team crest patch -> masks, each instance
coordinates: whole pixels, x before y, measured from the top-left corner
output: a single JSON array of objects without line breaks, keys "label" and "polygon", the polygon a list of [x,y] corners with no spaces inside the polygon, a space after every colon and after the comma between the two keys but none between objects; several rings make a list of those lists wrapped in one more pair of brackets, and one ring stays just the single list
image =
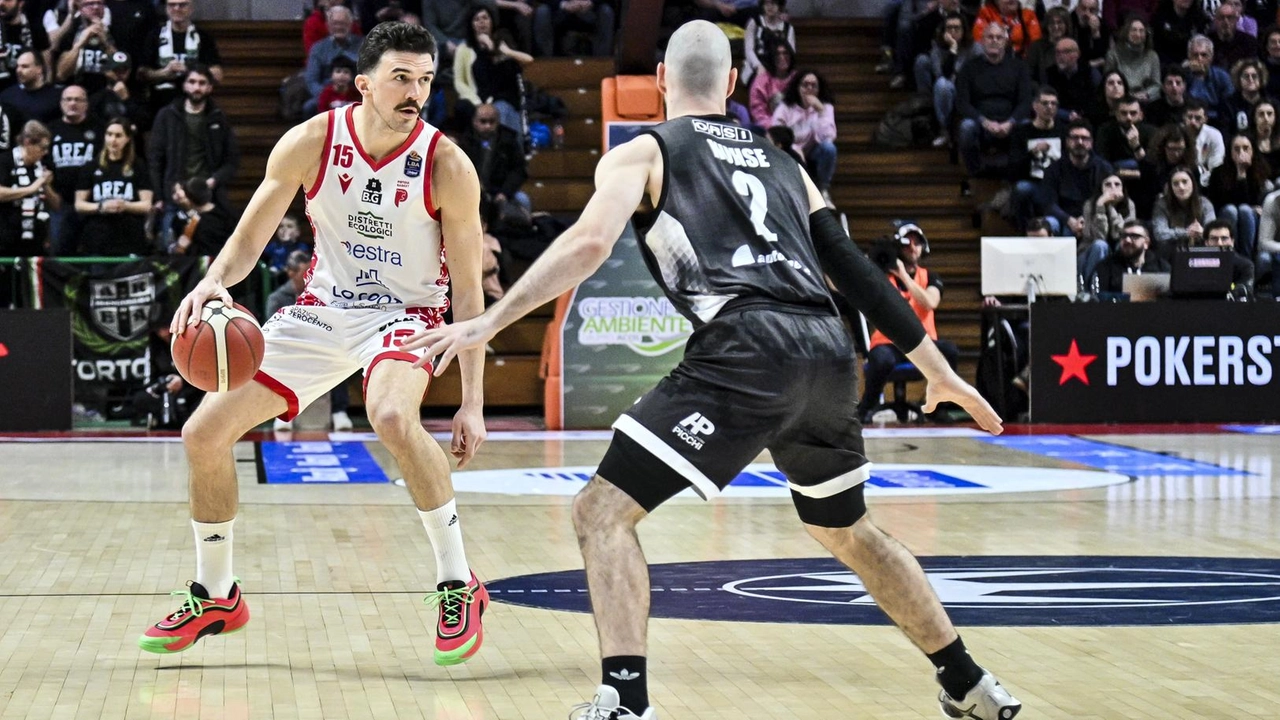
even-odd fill
[{"label": "team crest patch", "polygon": [[417,151],[410,151],[405,160],[404,169],[404,175],[407,177],[416,177],[420,175],[422,170],[422,157]]}]

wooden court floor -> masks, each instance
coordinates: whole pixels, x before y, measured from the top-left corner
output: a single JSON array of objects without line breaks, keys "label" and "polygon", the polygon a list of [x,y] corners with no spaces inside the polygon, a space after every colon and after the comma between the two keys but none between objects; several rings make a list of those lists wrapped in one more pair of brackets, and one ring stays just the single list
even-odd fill
[{"label": "wooden court floor", "polygon": [[[136,648],[135,636],[176,606],[169,594],[194,574],[183,451],[176,442],[0,442],[0,718],[410,718],[489,720],[563,718],[600,680],[591,616],[495,601],[485,618],[486,644],[467,665],[445,670],[431,663],[434,615],[420,601],[435,579],[430,548],[404,489],[390,484],[313,486],[258,484],[252,442],[239,444],[243,504],[236,528],[237,567],[254,620],[240,635],[208,639],[183,654],[155,657]],[[1229,433],[1100,434],[1085,438],[1245,471],[1241,474],[1153,475],[1094,489],[871,498],[872,516],[920,556],[1106,556],[1280,558],[1279,447],[1274,437]],[[1001,624],[960,629],[970,648],[1026,704],[1021,718],[1183,718],[1280,719],[1280,618],[1272,601],[1262,623],[1056,626]],[[931,666],[895,629],[883,626],[656,618],[650,623],[650,693],[663,720],[789,718],[901,720],[938,717]],[[819,558],[823,551],[805,535],[785,497],[701,502],[678,499],[641,524],[641,539],[651,562]],[[468,553],[476,572],[486,580],[581,568],[565,495],[459,494]],[[1072,461],[956,437],[869,438],[869,454],[877,462],[998,466],[1033,475],[1037,468],[1078,468]],[[480,470],[594,465],[604,451],[603,440],[492,440],[475,461]],[[371,452],[394,478],[394,464],[372,443]]]}]

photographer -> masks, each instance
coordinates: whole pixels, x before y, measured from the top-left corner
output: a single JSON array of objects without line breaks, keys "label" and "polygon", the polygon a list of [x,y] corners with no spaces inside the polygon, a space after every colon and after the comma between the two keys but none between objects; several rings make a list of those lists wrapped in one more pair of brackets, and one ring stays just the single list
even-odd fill
[{"label": "photographer", "polygon": [[204,392],[185,382],[177,372],[173,364],[169,346],[170,332],[167,319],[153,328],[149,342],[151,362],[151,382],[143,388],[132,392],[132,425],[161,430],[179,430],[204,396]]},{"label": "photographer", "polygon": [[[942,280],[935,273],[920,265],[920,261],[929,252],[927,239],[923,230],[916,224],[908,222],[901,225],[890,241],[877,241],[870,254],[871,259],[886,271],[888,279],[907,301],[921,321],[927,334],[936,344],[953,369],[957,366],[958,350],[954,343],[938,339],[935,324],[934,312],[941,302]],[[865,425],[871,421],[870,412],[878,403],[889,375],[895,366],[906,361],[906,355],[878,330],[870,337],[863,397],[858,406],[859,415]]]}]

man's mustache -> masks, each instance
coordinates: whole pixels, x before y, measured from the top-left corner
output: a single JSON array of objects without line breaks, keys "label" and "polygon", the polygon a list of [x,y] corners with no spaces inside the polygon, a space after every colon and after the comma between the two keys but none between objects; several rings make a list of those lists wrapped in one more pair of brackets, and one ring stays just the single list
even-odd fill
[{"label": "man's mustache", "polygon": [[411,109],[419,113],[421,112],[421,108],[415,103],[408,103],[397,107],[396,110],[407,109]]}]

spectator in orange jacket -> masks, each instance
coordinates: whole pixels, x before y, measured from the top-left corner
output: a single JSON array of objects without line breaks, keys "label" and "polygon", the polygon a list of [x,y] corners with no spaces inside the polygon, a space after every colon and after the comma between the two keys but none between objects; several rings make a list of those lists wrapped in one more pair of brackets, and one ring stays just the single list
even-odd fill
[{"label": "spectator in orange jacket", "polygon": [[1018,0],[988,0],[979,13],[973,28],[973,36],[976,42],[981,43],[983,39],[983,32],[988,24],[997,23],[1004,25],[1008,31],[1010,45],[1015,55],[1025,57],[1026,51],[1033,43],[1041,38],[1042,32],[1039,22],[1033,10],[1023,8]]}]

